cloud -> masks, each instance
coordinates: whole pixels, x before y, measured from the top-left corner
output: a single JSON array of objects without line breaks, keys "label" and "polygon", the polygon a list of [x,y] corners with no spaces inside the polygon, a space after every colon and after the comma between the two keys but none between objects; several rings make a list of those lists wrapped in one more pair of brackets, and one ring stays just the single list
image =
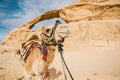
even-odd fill
[{"label": "cloud", "polygon": [[0,41],[1,43],[2,39],[6,38],[5,37],[11,29],[7,26],[5,26],[2,24],[0,24]]},{"label": "cloud", "polygon": [[7,5],[1,4],[0,3],[0,8],[5,8],[6,6]]},{"label": "cloud", "polygon": [[[49,10],[56,9],[60,8],[70,3],[76,1],[74,0],[15,0],[15,4],[14,2],[7,2],[10,0],[5,0],[7,1],[3,4],[2,2],[0,5],[1,12],[0,13],[0,23],[1,25],[2,23],[2,27],[0,24],[0,32],[1,31],[0,35],[1,33],[0,38],[0,42],[9,32],[10,31],[15,28],[19,26],[20,26],[26,22],[27,22],[37,16]],[[40,25],[45,26],[49,25],[54,24],[55,20],[56,19],[52,19],[52,20],[43,21],[37,24],[36,25],[34,29],[39,28]],[[8,8],[5,7],[9,6],[8,7]],[[12,12],[11,10],[12,8]],[[13,5],[14,4],[16,5]]]},{"label": "cloud", "polygon": [[6,14],[2,12],[0,12],[0,14],[1,18],[5,16]]},{"label": "cloud", "polygon": [[11,16],[13,16],[13,18],[5,19],[0,22],[3,24],[9,26],[11,26],[11,28],[14,28],[19,26],[32,19],[42,13],[46,11],[62,7],[69,3],[73,2],[75,0],[19,0],[18,5],[18,6],[22,9],[12,14]]}]

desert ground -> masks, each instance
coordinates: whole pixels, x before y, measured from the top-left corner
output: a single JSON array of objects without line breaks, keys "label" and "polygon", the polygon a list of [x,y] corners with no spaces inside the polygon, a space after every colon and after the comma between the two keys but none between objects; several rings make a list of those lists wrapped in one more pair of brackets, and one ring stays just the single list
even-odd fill
[{"label": "desert ground", "polygon": [[[65,51],[63,54],[67,64],[74,78],[74,80],[120,80],[120,50],[118,49],[92,49],[90,50],[79,50],[74,51],[68,50],[70,51]],[[19,60],[19,58],[15,53],[11,53],[7,52],[9,53],[0,53],[0,80],[25,80],[24,76],[23,75],[23,70]],[[52,64],[50,65],[49,69],[50,75],[50,79],[48,80],[65,80],[64,77],[63,69],[62,68],[60,55],[56,50],[55,58]],[[67,76],[67,80],[71,80],[67,72],[66,71]]]},{"label": "desert ground", "polygon": [[[120,80],[120,0],[78,0],[74,3],[72,3],[67,6],[64,7],[59,9],[51,10],[42,14],[18,27],[12,30],[6,37],[3,41],[2,43],[4,46],[0,45],[0,80],[25,80],[24,76],[23,75],[23,68],[20,62],[19,56],[15,54],[14,50],[19,49],[22,42],[26,41],[34,34],[39,34],[39,30],[33,31],[31,29],[35,24],[41,21],[48,20],[46,19],[60,18],[67,22],[67,24],[63,24],[63,25],[68,27],[70,31],[70,34],[66,41],[63,55],[70,70],[74,78],[74,80]],[[60,55],[58,51],[56,51],[55,56],[55,58],[51,65],[50,64],[49,71],[50,73],[49,80],[65,80],[64,77],[63,69],[62,68]],[[67,78],[67,80],[71,80],[67,72],[66,70]]]}]

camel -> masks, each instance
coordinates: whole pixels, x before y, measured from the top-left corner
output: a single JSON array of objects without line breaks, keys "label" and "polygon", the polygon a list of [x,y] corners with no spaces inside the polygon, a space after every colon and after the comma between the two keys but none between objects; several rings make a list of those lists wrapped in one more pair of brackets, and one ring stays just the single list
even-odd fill
[{"label": "camel", "polygon": [[35,76],[35,80],[45,80],[49,75],[48,69],[50,65],[53,61],[55,56],[55,50],[58,43],[60,43],[64,42],[64,39],[68,37],[69,31],[67,27],[66,26],[58,25],[60,22],[61,21],[56,21],[56,23],[54,27],[48,28],[46,27],[44,30],[44,34],[41,36],[44,38],[40,38],[45,42],[45,46],[47,46],[45,48],[47,53],[45,56],[42,52],[42,48],[41,43],[42,40],[36,41],[38,40],[33,41],[33,44],[30,46],[32,46],[30,50],[29,49],[29,54],[28,54],[26,59],[25,60],[24,62],[23,60],[21,61],[24,69],[24,75],[26,79],[27,80],[31,80],[32,77]]}]

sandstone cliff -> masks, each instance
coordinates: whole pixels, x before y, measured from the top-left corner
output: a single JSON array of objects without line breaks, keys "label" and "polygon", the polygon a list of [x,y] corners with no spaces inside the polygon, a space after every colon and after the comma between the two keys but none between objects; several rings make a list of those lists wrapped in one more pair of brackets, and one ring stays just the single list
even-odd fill
[{"label": "sandstone cliff", "polygon": [[68,27],[69,25],[70,33],[70,34],[68,38],[66,39],[64,44],[67,50],[73,50],[71,49],[78,50],[83,50],[87,49],[86,50],[95,48],[98,49],[96,48],[101,49],[99,48],[104,49],[111,49],[120,48],[120,19],[114,19],[110,20],[100,20],[84,21],[76,22],[67,24]]},{"label": "sandstone cliff", "polygon": [[[12,31],[6,36],[5,40],[3,40],[2,44],[5,45],[9,46],[14,47],[17,49],[20,48],[20,44],[25,41],[33,34],[38,34],[39,36],[39,30],[31,31],[31,29],[34,25],[40,21],[46,20],[54,18],[60,18],[67,22],[67,24],[63,24],[69,27],[71,33],[69,38],[68,38],[65,43],[66,49],[69,45],[70,47],[68,48],[76,48],[76,45],[78,49],[83,47],[83,46],[87,48],[88,47],[116,47],[115,45],[119,43],[120,37],[120,1],[118,0],[113,1],[111,0],[81,0],[81,2],[79,1],[73,3],[69,5],[59,9],[49,11],[42,14],[41,14],[32,20],[31,20],[20,26]],[[17,43],[17,47],[16,45]]]}]

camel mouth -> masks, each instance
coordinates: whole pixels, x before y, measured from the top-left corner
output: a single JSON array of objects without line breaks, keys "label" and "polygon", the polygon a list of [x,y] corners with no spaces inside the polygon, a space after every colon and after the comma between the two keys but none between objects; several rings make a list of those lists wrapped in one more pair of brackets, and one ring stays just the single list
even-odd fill
[{"label": "camel mouth", "polygon": [[58,40],[57,43],[63,43],[65,38],[62,38]]},{"label": "camel mouth", "polygon": [[62,31],[58,32],[58,35],[63,38],[67,38],[69,36],[70,32],[67,28],[66,31]]},{"label": "camel mouth", "polygon": [[58,31],[57,29],[57,33],[60,37],[64,38],[67,38],[69,36],[70,32],[68,27],[63,25],[58,25],[59,29]]}]

